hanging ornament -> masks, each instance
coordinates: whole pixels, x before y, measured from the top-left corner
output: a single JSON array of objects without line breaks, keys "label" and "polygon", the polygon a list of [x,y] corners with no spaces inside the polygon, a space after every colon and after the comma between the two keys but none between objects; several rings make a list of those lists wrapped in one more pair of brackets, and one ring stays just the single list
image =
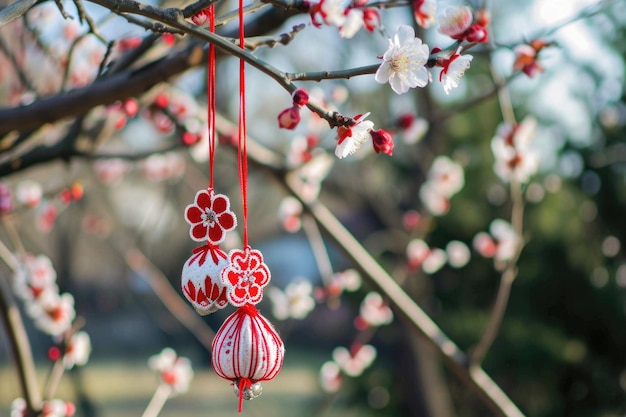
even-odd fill
[{"label": "hanging ornament", "polygon": [[222,270],[221,277],[222,282],[226,289],[226,296],[229,302],[236,307],[240,307],[249,304],[256,304],[261,301],[263,294],[263,289],[269,282],[271,275],[269,269],[265,263],[261,252],[247,246],[243,249],[237,249],[231,250],[228,256],[229,264]]},{"label": "hanging ornament", "polygon": [[226,296],[226,288],[222,283],[221,278],[221,272],[228,264],[226,253],[217,246],[207,245],[193,249],[193,254],[185,263],[182,271],[181,284],[183,293],[187,299],[198,313],[202,315],[206,315],[214,312],[226,306],[228,303]]},{"label": "hanging ornament", "polygon": [[[220,276],[227,301],[238,308],[221,326],[212,344],[212,365],[218,376],[231,381],[239,400],[238,411],[242,412],[243,400],[257,398],[262,392],[260,382],[273,379],[281,369],[284,358],[284,344],[269,321],[260,314],[255,306],[263,298],[263,289],[269,282],[271,275],[260,251],[252,249],[248,243],[248,167],[246,137],[245,70],[245,62],[240,59],[240,96],[238,146],[238,162],[239,178],[242,200],[243,232],[243,249],[232,250],[228,256],[228,263],[222,270]],[[239,45],[245,49],[243,0],[239,0]],[[198,213],[195,209],[188,214],[193,216],[194,224],[198,224]],[[204,230],[198,225],[197,235],[204,236]]]},{"label": "hanging ornament", "polygon": [[217,333],[212,344],[212,365],[215,371],[219,376],[232,382],[236,394],[239,398],[239,405],[238,412],[242,411],[243,399],[250,400],[259,396],[262,391],[260,382],[273,379],[281,369],[284,358],[284,345],[276,331],[269,321],[261,315],[254,305],[246,304],[235,311],[232,315],[227,318]]},{"label": "hanging ornament", "polygon": [[214,245],[219,245],[224,239],[227,232],[232,230],[236,227],[237,223],[236,217],[230,209],[230,202],[227,196],[220,194],[215,194],[212,188],[208,188],[197,192],[194,203],[187,206],[185,210],[185,219],[190,225],[190,236],[192,240],[200,242],[205,241],[209,244]]}]

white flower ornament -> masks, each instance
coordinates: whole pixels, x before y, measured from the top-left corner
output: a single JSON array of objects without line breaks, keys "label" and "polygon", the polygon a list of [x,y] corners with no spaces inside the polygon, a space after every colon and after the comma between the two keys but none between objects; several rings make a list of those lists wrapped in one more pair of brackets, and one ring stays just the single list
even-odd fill
[{"label": "white flower ornament", "polygon": [[423,87],[427,85],[430,79],[426,66],[429,56],[429,50],[428,45],[422,43],[421,39],[415,37],[415,31],[409,26],[405,25],[401,25],[395,35],[389,41],[389,46],[383,57],[384,61],[378,69],[375,76],[376,81],[382,84],[389,82],[393,90],[398,94],[406,93],[410,88]]}]

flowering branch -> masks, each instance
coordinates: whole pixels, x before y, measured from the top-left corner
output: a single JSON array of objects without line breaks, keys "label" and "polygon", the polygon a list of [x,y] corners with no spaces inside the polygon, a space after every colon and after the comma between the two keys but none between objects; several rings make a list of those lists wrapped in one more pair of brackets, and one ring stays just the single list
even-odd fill
[{"label": "flowering branch", "polygon": [[[250,138],[248,138],[248,152],[250,162],[275,177],[303,206],[314,219],[322,231],[336,243],[359,269],[363,275],[369,279],[389,301],[394,308],[406,318],[411,327],[442,355],[446,363],[459,377],[463,381],[479,395],[486,405],[490,407],[498,416],[523,417],[522,413],[503,391],[484,371],[479,365],[468,368],[469,358],[447,336],[380,265],[328,209],[319,199],[311,201],[300,191],[300,184],[294,176],[288,175],[279,162],[281,158],[268,156],[271,152]],[[232,130],[232,126],[222,119],[217,119],[217,128],[219,132],[228,132]]]},{"label": "flowering branch", "polygon": [[[17,369],[18,378],[23,397],[26,401],[28,410],[32,414],[40,407],[41,397],[38,388],[33,357],[31,348],[17,304],[10,288],[4,277],[0,277],[0,318],[4,325],[7,336]],[[0,256],[11,270],[15,270],[18,266],[18,262],[8,248],[0,240]],[[8,220],[4,217],[3,222],[5,226],[11,228]]]},{"label": "flowering branch", "polygon": [[[498,334],[508,305],[512,285],[518,274],[517,262],[524,245],[522,238],[523,230],[524,202],[522,192],[521,183],[512,177],[510,184],[510,196],[512,204],[511,223],[516,234],[519,238],[513,256],[508,262],[502,275],[493,308],[487,325],[479,341],[473,350],[471,356],[471,366],[479,366]],[[503,86],[498,89],[498,97],[503,119],[512,126],[516,124],[516,120],[509,91],[499,74],[492,67],[492,76],[496,84]]]}]

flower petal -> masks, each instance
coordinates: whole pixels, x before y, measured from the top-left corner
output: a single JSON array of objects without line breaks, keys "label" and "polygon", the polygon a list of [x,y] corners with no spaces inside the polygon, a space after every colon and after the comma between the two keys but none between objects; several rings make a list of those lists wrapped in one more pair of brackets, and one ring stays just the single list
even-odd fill
[{"label": "flower petal", "polygon": [[202,241],[206,240],[207,236],[207,229],[201,222],[190,229],[190,237],[195,241]]},{"label": "flower petal", "polygon": [[197,206],[193,205],[188,205],[185,211],[185,217],[187,221],[191,224],[201,223],[202,221],[202,217],[201,219],[202,212]]},{"label": "flower petal", "polygon": [[212,243],[216,245],[222,242],[224,238],[224,231],[223,231],[221,226],[216,222],[208,228],[208,238],[211,242]]},{"label": "flower petal", "polygon": [[212,206],[212,195],[211,197],[212,191],[210,194],[209,192],[205,190],[200,190],[196,195],[196,204],[199,208],[203,209],[208,207],[209,208],[213,207]]},{"label": "flower petal", "polygon": [[217,214],[223,213],[224,211],[228,210],[229,206],[229,201],[227,197],[221,194],[219,194],[214,197],[212,204],[212,207],[213,211]]}]

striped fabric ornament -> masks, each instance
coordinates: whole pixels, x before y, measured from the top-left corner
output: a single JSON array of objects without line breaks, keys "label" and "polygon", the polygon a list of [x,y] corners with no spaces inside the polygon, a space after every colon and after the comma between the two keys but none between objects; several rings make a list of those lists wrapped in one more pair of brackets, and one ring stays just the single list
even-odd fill
[{"label": "striped fabric ornament", "polygon": [[254,305],[247,304],[237,309],[232,315],[227,318],[217,333],[212,344],[212,365],[215,371],[220,377],[232,381],[235,391],[239,398],[239,413],[243,409],[243,399],[252,400],[261,394],[260,382],[273,379],[279,372],[282,366],[284,358],[284,344],[270,322],[260,314]]},{"label": "striped fabric ornament", "polygon": [[226,306],[228,303],[226,296],[226,288],[223,284],[220,277],[223,269],[228,265],[227,254],[218,247],[220,246],[206,245],[197,248],[193,250],[193,255],[185,262],[181,276],[181,285],[183,293],[186,298],[200,315],[206,315],[214,312]]}]

